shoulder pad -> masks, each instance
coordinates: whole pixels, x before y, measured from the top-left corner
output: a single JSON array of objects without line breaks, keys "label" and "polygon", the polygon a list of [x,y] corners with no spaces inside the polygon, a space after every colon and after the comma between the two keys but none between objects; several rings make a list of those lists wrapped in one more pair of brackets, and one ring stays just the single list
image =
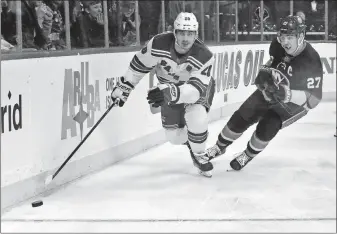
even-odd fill
[{"label": "shoulder pad", "polygon": [[175,40],[174,36],[172,32],[166,32],[164,33],[159,34],[155,36],[154,35],[152,46],[153,49],[168,51],[170,51],[170,48],[172,44]]},{"label": "shoulder pad", "polygon": [[269,49],[269,55],[275,57],[283,57],[283,56],[285,52],[284,48],[281,45],[277,40],[278,39],[274,38],[271,43]]},{"label": "shoulder pad", "polygon": [[316,60],[320,60],[320,57],[318,53],[312,46],[309,42],[305,42],[307,43],[306,47],[302,53],[304,52],[304,56],[308,58],[309,59]]},{"label": "shoulder pad", "polygon": [[191,51],[189,55],[190,56],[197,60],[203,64],[204,64],[211,59],[212,56],[213,58],[213,54],[205,44],[199,39],[197,39],[191,49]]}]

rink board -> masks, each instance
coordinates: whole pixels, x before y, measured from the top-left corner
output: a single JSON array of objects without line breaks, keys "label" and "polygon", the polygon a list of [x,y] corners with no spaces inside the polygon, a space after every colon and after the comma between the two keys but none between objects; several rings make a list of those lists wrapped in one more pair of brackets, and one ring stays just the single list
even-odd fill
[{"label": "rink board", "polygon": [[[157,82],[155,77],[146,75],[133,92],[124,108],[113,109],[80,149],[50,187],[44,187],[44,178],[58,167],[104,113],[111,101],[109,96],[117,78],[124,74],[135,52],[126,53],[112,53],[59,57],[42,58],[2,61],[1,107],[2,117],[1,177],[2,209],[17,203],[35,195],[101,169],[165,142],[165,138],[159,115],[151,113],[146,100],[146,94],[149,87]],[[258,66],[268,60],[268,44],[250,45],[224,46],[211,47],[215,60],[213,75],[216,81],[216,91],[209,119],[213,121],[231,114],[255,89],[253,82]],[[323,87],[325,96],[335,98],[336,84],[336,43],[318,43],[313,45],[320,53],[325,73]]]},{"label": "rink board", "polygon": [[[214,169],[212,179],[199,176],[189,156],[188,149],[184,146],[176,146],[166,143],[138,154],[134,157],[61,187],[55,191],[49,192],[28,200],[8,211],[1,218],[1,232],[30,233],[66,232],[83,233],[246,233],[336,233],[336,139],[333,135],[336,124],[335,102],[323,102],[305,117],[290,127],[282,130],[263,152],[240,172],[227,172],[230,160],[239,152],[244,149],[256,127],[251,127],[227,149],[226,154],[213,161]],[[209,124],[209,135],[207,146],[211,145],[216,141],[219,131],[230,118],[226,117]],[[43,207],[32,208],[30,202],[41,198],[44,202]]]}]

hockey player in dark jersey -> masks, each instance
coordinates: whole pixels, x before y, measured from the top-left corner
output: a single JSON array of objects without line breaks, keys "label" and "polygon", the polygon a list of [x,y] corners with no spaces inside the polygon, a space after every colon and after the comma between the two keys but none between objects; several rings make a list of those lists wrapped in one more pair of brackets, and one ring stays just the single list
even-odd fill
[{"label": "hockey player in dark jersey", "polygon": [[257,123],[256,129],[250,139],[245,150],[237,155],[230,163],[231,168],[235,170],[240,170],[245,166],[257,155],[262,152],[281,129],[291,124],[306,115],[308,111],[316,107],[319,103],[322,97],[323,70],[319,54],[316,51],[305,39],[305,26],[301,18],[297,16],[288,16],[281,20],[277,38],[271,42],[269,50],[270,60],[260,68],[259,72],[255,80],[255,84],[258,89],[251,95],[248,98],[232,116],[218,136],[218,139],[215,145],[207,150],[209,159],[210,160],[219,156],[225,153],[227,147],[237,139],[252,125]]},{"label": "hockey player in dark jersey", "polygon": [[112,100],[118,99],[122,100],[118,103],[122,106],[127,99],[130,93],[142,78],[154,68],[157,77],[160,84],[152,88],[148,91],[147,100],[152,107],[161,109],[162,125],[165,130],[167,139],[173,144],[178,145],[185,144],[189,149],[194,165],[199,169],[199,173],[210,178],[213,167],[206,156],[206,147],[205,143],[208,136],[208,112],[212,103],[215,89],[215,82],[211,75],[214,61],[213,55],[207,47],[198,38],[198,23],[193,13],[182,12],[177,17],[174,23],[174,32],[163,33],[155,36],[149,41],[145,47],[134,56],[126,73],[117,83],[111,94]]}]

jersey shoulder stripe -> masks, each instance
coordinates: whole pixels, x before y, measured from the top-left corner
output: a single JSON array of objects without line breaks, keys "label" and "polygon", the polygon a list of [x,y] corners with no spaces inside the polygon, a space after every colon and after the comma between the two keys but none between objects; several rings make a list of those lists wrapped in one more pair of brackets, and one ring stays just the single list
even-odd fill
[{"label": "jersey shoulder stripe", "polygon": [[151,49],[151,55],[157,57],[165,57],[165,58],[173,60],[173,58],[171,56],[170,52],[168,52],[164,50]]},{"label": "jersey shoulder stripe", "polygon": [[197,69],[199,70],[202,66],[202,65],[199,61],[195,60],[192,56],[189,56],[186,61]]},{"label": "jersey shoulder stripe", "polygon": [[141,62],[137,56],[138,55],[135,55],[132,60],[130,64],[130,65],[132,69],[137,71],[140,72],[146,73],[152,70],[152,68],[148,67],[147,67]]}]

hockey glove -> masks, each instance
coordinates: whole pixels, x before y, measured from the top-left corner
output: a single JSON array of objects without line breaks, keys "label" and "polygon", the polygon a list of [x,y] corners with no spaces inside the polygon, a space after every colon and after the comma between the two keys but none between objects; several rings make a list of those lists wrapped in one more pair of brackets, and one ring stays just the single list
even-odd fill
[{"label": "hockey glove", "polygon": [[268,86],[265,90],[262,91],[262,95],[263,94],[265,99],[269,102],[280,102],[287,103],[290,101],[291,97],[291,91],[289,86],[282,84],[280,84],[277,88],[277,89],[272,88],[271,90],[268,90]]},{"label": "hockey glove", "polygon": [[267,86],[271,88],[274,87],[276,90],[276,85],[275,85],[273,77],[271,68],[267,66],[263,65],[260,68],[259,72],[255,80],[255,84],[260,91],[265,90]]},{"label": "hockey glove", "polygon": [[147,99],[149,104],[152,104],[153,107],[157,107],[161,106],[166,103],[171,104],[176,104],[179,99],[180,95],[180,91],[179,87],[174,84],[161,84],[149,90],[148,93]]},{"label": "hockey glove", "polygon": [[117,79],[117,83],[115,87],[113,89],[111,95],[112,101],[115,102],[117,98],[118,100],[119,98],[119,106],[122,107],[127,100],[131,91],[135,88],[134,87],[130,82],[126,81],[124,77],[119,77],[121,78]]},{"label": "hockey glove", "polygon": [[285,75],[280,71],[276,69],[268,67],[269,66],[261,66],[257,77],[256,78],[255,83],[257,87],[262,93],[266,101],[271,102],[281,102],[279,101],[286,103],[290,101],[291,97],[291,92],[289,84],[289,81]]}]

